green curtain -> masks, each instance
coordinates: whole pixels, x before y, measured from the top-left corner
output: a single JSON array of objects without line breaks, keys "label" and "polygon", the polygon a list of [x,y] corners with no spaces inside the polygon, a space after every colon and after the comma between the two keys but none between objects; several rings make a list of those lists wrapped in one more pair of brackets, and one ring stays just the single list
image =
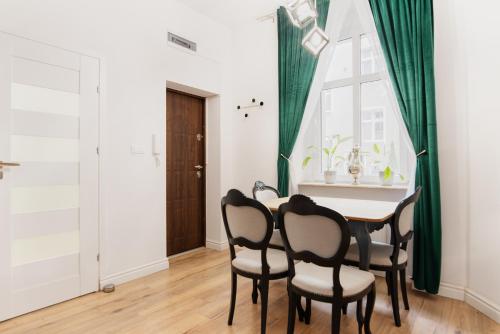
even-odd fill
[{"label": "green curtain", "polygon": [[424,150],[428,153],[417,158],[416,185],[422,185],[421,197],[415,208],[414,230],[413,275],[415,287],[433,294],[438,292],[440,281],[441,259],[441,223],[440,190],[436,120],[434,69],[433,0],[369,0],[375,23],[385,56],[389,72],[402,115],[417,154]]},{"label": "green curtain", "polygon": [[[288,159],[292,152],[297,138],[315,71],[318,59],[309,53],[302,45],[302,39],[312,26],[302,29],[297,28],[291,23],[284,7],[280,7],[278,11],[278,33],[279,89],[279,134],[278,173],[278,189],[283,196],[288,196],[289,184],[289,170]],[[324,30],[329,8],[329,0],[317,0],[317,8],[319,13],[318,24]]]}]

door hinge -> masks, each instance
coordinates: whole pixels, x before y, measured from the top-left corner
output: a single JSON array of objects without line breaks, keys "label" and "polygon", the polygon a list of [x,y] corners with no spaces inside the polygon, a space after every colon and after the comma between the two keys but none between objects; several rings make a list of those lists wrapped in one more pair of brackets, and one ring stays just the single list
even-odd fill
[{"label": "door hinge", "polygon": [[100,254],[97,254],[97,262],[101,261],[100,260]]},{"label": "door hinge", "polygon": [[96,147],[96,154],[99,155],[100,153],[99,147]]},{"label": "door hinge", "polygon": [[99,95],[100,92],[100,85],[99,87],[98,85],[96,90]]}]

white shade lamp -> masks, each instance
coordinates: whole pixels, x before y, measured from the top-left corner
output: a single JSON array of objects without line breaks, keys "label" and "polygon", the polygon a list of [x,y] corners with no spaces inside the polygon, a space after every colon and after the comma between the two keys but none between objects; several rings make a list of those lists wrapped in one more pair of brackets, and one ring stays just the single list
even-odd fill
[{"label": "white shade lamp", "polygon": [[317,18],[318,15],[314,1],[315,0],[292,0],[289,4],[285,6],[286,10],[291,21],[294,25],[300,28],[304,28],[310,23]]},{"label": "white shade lamp", "polygon": [[314,26],[306,35],[303,39],[302,44],[304,48],[305,48],[315,56],[318,56],[328,43],[329,39],[325,32],[320,28],[318,26],[316,21]]}]

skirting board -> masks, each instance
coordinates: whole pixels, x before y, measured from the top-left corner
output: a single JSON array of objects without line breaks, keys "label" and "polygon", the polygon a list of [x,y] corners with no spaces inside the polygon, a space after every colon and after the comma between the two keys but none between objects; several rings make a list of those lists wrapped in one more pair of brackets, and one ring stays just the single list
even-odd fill
[{"label": "skirting board", "polygon": [[497,322],[500,323],[500,307],[487,299],[468,289],[465,289],[465,302]]},{"label": "skirting board", "polygon": [[449,298],[458,300],[463,301],[465,300],[465,289],[464,287],[451,284],[447,283],[441,282],[438,295],[441,296]]},{"label": "skirting board", "polygon": [[169,263],[167,258],[144,265],[135,268],[111,275],[100,280],[100,288],[108,284],[113,284],[117,285],[125,283],[135,279],[143,277],[169,268]]},{"label": "skirting board", "polygon": [[206,248],[211,249],[217,250],[218,251],[222,251],[228,249],[229,246],[227,241],[225,242],[218,242],[210,240],[206,240]]},{"label": "skirting board", "polygon": [[470,305],[476,309],[480,312],[486,315],[498,323],[500,323],[500,307],[492,302],[486,298],[470,290],[463,287],[447,283],[441,283],[438,295],[462,301]]}]

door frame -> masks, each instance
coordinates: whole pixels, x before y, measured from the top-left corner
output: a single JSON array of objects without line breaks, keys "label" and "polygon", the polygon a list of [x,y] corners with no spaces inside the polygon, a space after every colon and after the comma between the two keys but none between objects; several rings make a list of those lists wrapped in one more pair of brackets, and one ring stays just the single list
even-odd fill
[{"label": "door frame", "polygon": [[[203,243],[205,248],[207,243],[206,232],[207,228],[206,213],[206,202],[207,204],[206,195],[207,173],[206,169],[207,165],[207,152],[206,129],[206,97],[204,97],[174,89],[167,87],[165,91],[166,102],[165,109],[165,140],[167,141],[168,136],[167,132],[168,128],[167,120],[168,106],[167,100],[168,92],[170,92],[194,98],[202,101],[202,134],[204,142],[203,143],[203,171],[202,198],[202,218],[201,216],[202,232],[204,241]],[[165,238],[166,242],[165,253],[168,258],[192,251],[192,249],[178,254],[168,255],[168,215],[168,208],[165,202]],[[169,184],[167,168],[165,168],[166,181],[165,194],[165,201],[167,201]],[[168,166],[168,143],[166,142],[165,149],[166,162]]]}]

